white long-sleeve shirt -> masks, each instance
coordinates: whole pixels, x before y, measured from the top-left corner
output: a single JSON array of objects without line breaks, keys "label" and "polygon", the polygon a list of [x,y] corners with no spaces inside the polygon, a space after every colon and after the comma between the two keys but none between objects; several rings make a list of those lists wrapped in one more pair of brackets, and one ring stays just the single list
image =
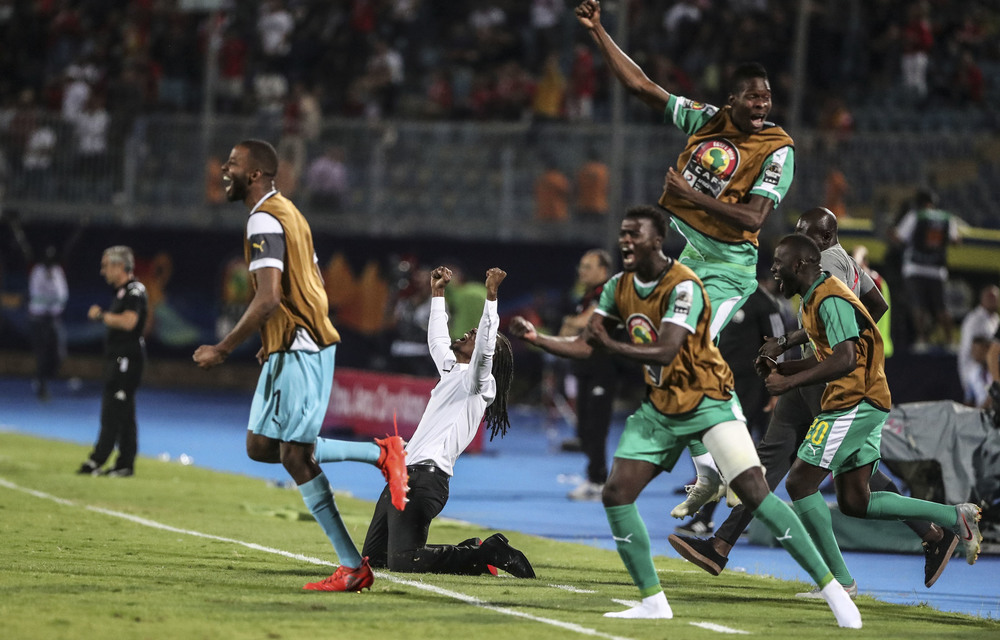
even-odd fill
[{"label": "white long-sleeve shirt", "polygon": [[68,298],[68,287],[65,275],[61,266],[57,265],[49,266],[39,263],[32,268],[29,278],[29,314],[35,316],[58,316],[64,311]]},{"label": "white long-sleeve shirt", "polygon": [[452,341],[448,329],[448,318],[443,297],[432,297],[428,329],[428,345],[432,358],[442,378],[431,392],[431,396],[415,432],[406,446],[406,464],[432,464],[452,476],[455,461],[475,437],[486,410],[496,397],[497,385],[492,373],[492,364],[499,323],[496,301],[486,300],[479,325],[471,363],[458,364],[450,347]]}]

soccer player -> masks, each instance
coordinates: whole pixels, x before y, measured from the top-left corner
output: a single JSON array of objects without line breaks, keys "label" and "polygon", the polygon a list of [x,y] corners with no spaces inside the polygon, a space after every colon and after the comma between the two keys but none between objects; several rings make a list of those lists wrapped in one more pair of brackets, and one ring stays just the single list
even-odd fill
[{"label": "soccer player", "polygon": [[[374,568],[386,567],[392,571],[480,575],[500,568],[519,578],[535,578],[533,569],[524,554],[510,546],[505,536],[497,532],[483,541],[473,538],[455,545],[426,545],[430,524],[447,503],[455,462],[476,435],[484,418],[492,438],[499,433],[502,437],[508,429],[507,398],[513,374],[513,361],[510,343],[498,332],[497,291],[507,273],[498,268],[488,269],[485,282],[486,298],[479,324],[454,340],[450,339],[444,292],[453,275],[450,269],[440,266],[430,273],[431,305],[427,337],[430,354],[441,377],[406,448],[410,488],[409,499],[405,511],[392,508],[391,483],[385,488],[376,505],[362,551]],[[351,443],[319,439],[315,455],[319,462],[343,460]]]},{"label": "soccer player", "polygon": [[820,269],[820,248],[806,235],[792,234],[779,241],[771,270],[785,296],[802,295],[802,324],[814,349],[812,357],[770,365],[766,383],[771,394],[780,395],[807,384],[826,383],[819,413],[812,422],[785,483],[794,508],[829,565],[843,562],[833,533],[829,510],[818,488],[824,479],[833,471],[840,512],[852,517],[887,520],[926,519],[953,530],[964,543],[967,562],[974,565],[980,549],[980,508],[970,502],[953,506],[920,500],[884,491],[870,491],[869,480],[880,458],[880,435],[892,402],[885,375],[882,339],[869,312],[844,283]]},{"label": "soccer player", "polygon": [[314,445],[322,425],[331,392],[336,346],[341,337],[328,319],[328,301],[318,266],[309,224],[294,204],[275,189],[274,180],[278,170],[278,158],[274,148],[263,140],[244,140],[236,145],[221,168],[228,202],[242,202],[249,212],[244,239],[244,255],[249,264],[253,298],[234,328],[216,345],[199,345],[192,358],[204,370],[221,364],[234,349],[259,330],[262,344],[257,356],[262,369],[252,403],[246,443],[248,457],[258,462],[281,463],[299,488],[304,501],[336,551],[340,565],[335,573],[323,581],[306,584],[304,589],[330,591],[359,591],[372,585],[374,577],[367,561],[360,556],[338,511],[327,478],[313,457]]},{"label": "soccer player", "polygon": [[[652,81],[618,46],[602,26],[598,0],[584,0],[574,9],[579,22],[588,30],[612,72],[627,90],[689,136],[685,149],[679,155],[676,168],[670,167],[665,175],[664,190],[659,203],[671,216],[671,226],[688,241],[678,261],[691,268],[703,283],[711,304],[710,337],[714,340],[757,287],[758,234],[768,216],[788,192],[794,173],[794,142],[783,129],[766,120],[772,105],[772,95],[765,68],[754,62],[737,66],[730,77],[728,104],[721,108],[672,94]],[[686,501],[670,513],[679,518],[695,513],[701,505],[724,494],[716,469],[700,444],[693,442],[690,449],[699,476]]]},{"label": "soccer player", "polygon": [[[774,489],[789,471],[809,427],[820,409],[825,383],[801,386],[779,397],[771,416],[767,431],[757,448],[769,486]],[[889,307],[874,282],[846,252],[839,243],[837,217],[829,210],[818,206],[803,213],[796,224],[796,232],[811,238],[821,250],[820,267],[846,284],[877,322]],[[681,556],[713,575],[719,575],[724,568],[734,544],[752,520],[751,514],[738,505],[712,537],[706,540],[673,533],[667,540]],[[927,521],[906,521],[907,526],[922,538],[925,555],[925,586],[931,587],[947,565],[959,539],[950,531]],[[768,338],[761,350],[764,357],[778,360],[787,349],[808,343],[806,332],[800,328],[785,335]],[[857,593],[857,585],[846,566],[836,558],[828,559],[828,563],[836,578],[853,595]],[[888,476],[876,469],[869,483],[872,490],[900,492]],[[798,595],[809,597],[817,595],[810,592]]]},{"label": "soccer player", "polygon": [[[553,353],[566,357],[585,358],[596,348],[643,365],[648,394],[638,410],[627,419],[601,498],[618,551],[643,600],[638,606],[604,615],[625,618],[672,618],[672,611],[663,592],[651,555],[649,535],[634,503],[645,486],[662,471],[669,471],[690,439],[701,439],[744,504],[767,526],[820,587],[840,626],[861,628],[861,619],[857,608],[831,574],[793,510],[769,491],[733,387],[733,375],[710,336],[710,303],[704,287],[694,271],[663,254],[662,245],[668,227],[661,209],[645,205],[627,210],[618,235],[624,270],[606,283],[597,309],[580,338],[548,344]],[[631,342],[614,341],[609,335],[609,328],[623,323]],[[511,323],[511,332],[529,337],[534,328],[522,319]]]}]

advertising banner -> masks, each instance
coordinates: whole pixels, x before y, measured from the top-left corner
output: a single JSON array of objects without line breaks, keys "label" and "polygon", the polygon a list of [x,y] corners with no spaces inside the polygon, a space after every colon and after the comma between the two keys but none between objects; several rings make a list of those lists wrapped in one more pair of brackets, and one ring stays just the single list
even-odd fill
[{"label": "advertising banner", "polygon": [[[324,434],[341,429],[350,430],[355,436],[382,437],[394,434],[393,417],[395,413],[398,434],[407,441],[416,429],[437,379],[365,371],[338,367],[335,372],[331,396],[323,427]],[[482,450],[482,432],[481,429],[465,451],[476,453]]]}]

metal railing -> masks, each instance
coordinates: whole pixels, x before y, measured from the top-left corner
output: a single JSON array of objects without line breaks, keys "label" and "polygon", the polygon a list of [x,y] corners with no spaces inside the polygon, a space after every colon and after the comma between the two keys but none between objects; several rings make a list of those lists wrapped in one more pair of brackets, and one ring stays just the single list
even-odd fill
[{"label": "metal railing", "polygon": [[[328,120],[315,140],[282,137],[280,121],[272,119],[220,119],[207,125],[194,116],[144,115],[127,128],[112,120],[107,153],[89,156],[78,153],[73,125],[39,113],[30,130],[7,128],[4,147],[8,166],[4,206],[31,220],[63,220],[86,216],[96,221],[145,226],[234,227],[243,224],[243,212],[222,201],[218,168],[236,141],[251,137],[272,140],[286,156],[299,158],[298,176],[279,175],[279,186],[293,197],[317,229],[379,237],[434,236],[456,238],[607,242],[610,228],[602,217],[572,215],[566,222],[538,220],[535,215],[534,184],[544,167],[552,162],[571,179],[591,151],[602,157],[611,144],[611,129],[607,125],[453,122],[369,122],[353,120]],[[1000,227],[1000,164],[996,161],[1000,140],[994,135],[930,133],[863,133],[835,142],[815,131],[796,134],[796,179],[775,224],[824,201],[824,179],[830,167],[839,166],[849,181],[854,213],[866,217],[885,212],[918,186],[934,183],[942,193],[942,203],[975,226]],[[625,155],[622,167],[611,167],[611,177],[621,176],[624,204],[654,202],[659,197],[665,169],[675,162],[686,136],[671,126],[648,124],[623,127]],[[332,144],[343,148],[351,185],[338,206],[311,195],[302,179],[308,164]]]}]

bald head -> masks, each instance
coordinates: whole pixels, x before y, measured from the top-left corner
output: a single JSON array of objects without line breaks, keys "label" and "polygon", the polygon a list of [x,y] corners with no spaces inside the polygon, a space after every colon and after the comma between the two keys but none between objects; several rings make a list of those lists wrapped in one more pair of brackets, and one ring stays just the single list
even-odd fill
[{"label": "bald head", "polygon": [[838,243],[838,225],[836,217],[830,210],[823,207],[817,207],[804,212],[800,217],[795,228],[795,233],[807,236],[816,243],[822,252]]}]

